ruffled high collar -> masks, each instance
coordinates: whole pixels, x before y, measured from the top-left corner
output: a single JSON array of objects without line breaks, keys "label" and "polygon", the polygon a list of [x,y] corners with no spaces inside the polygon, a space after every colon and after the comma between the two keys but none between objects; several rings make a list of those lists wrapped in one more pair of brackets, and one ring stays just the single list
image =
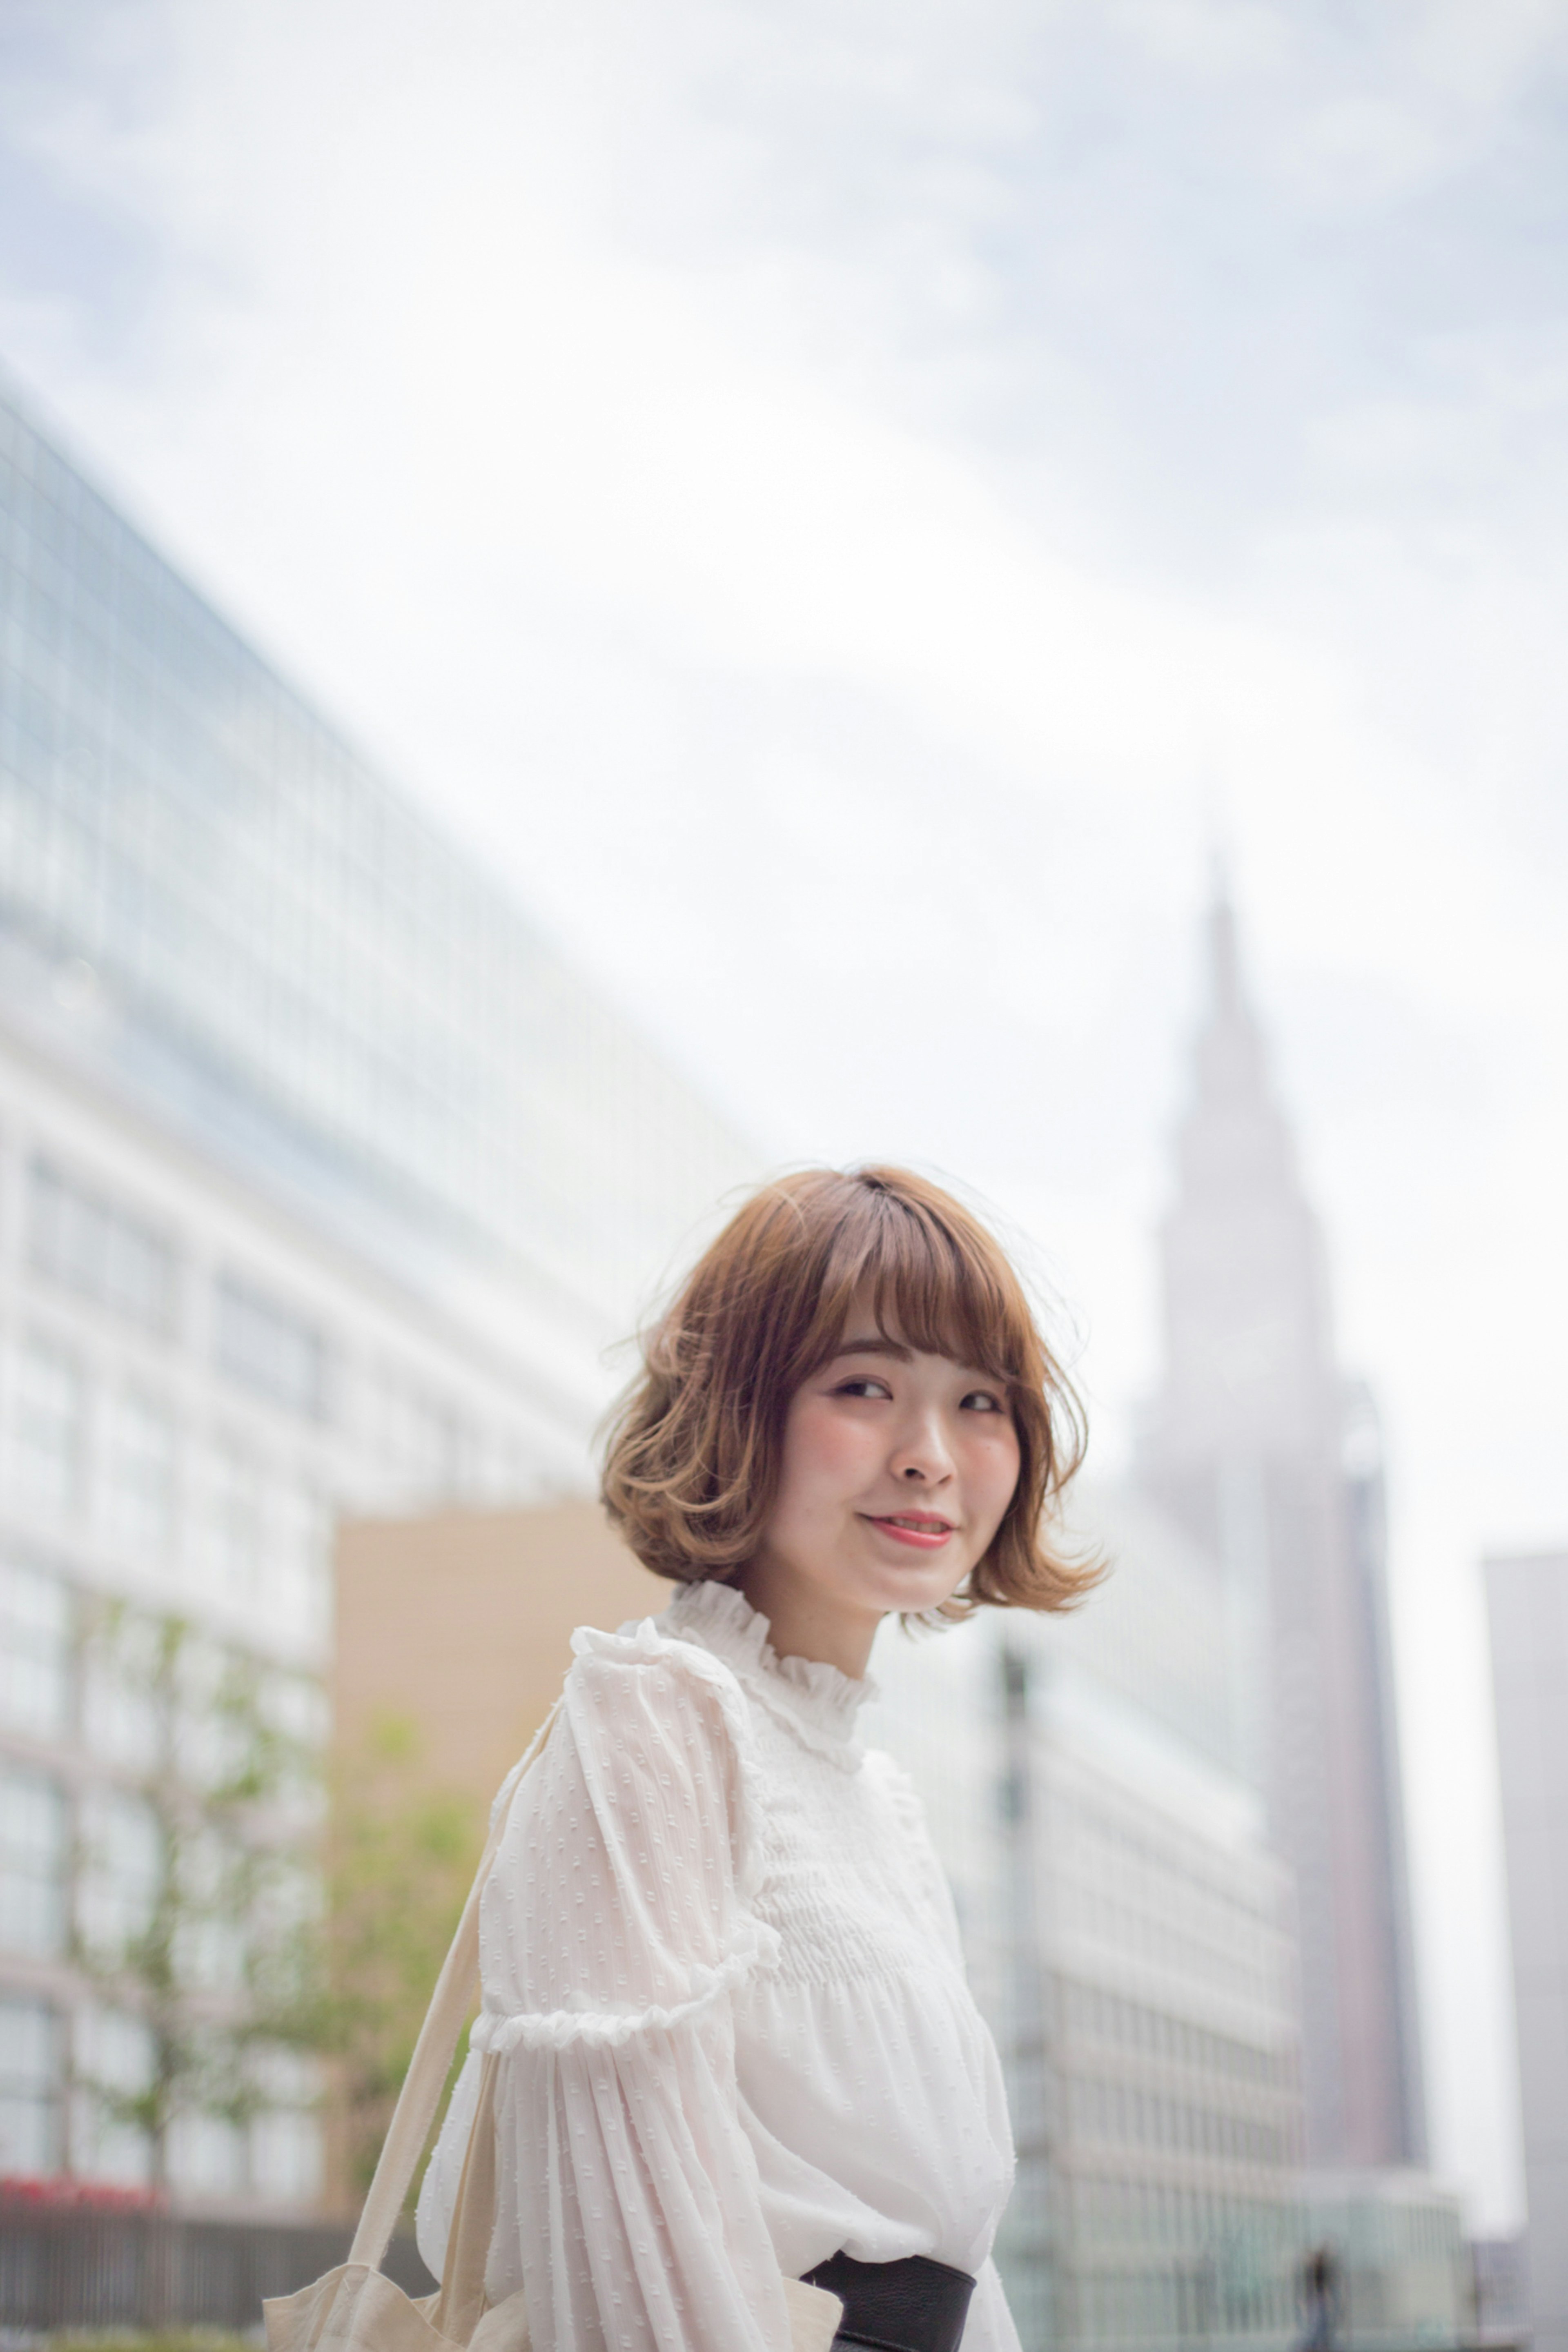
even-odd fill
[{"label": "ruffled high collar", "polygon": [[769,1622],[736,1588],[714,1580],[682,1584],[658,1622],[661,1631],[705,1648],[729,1666],[751,1695],[791,1726],[808,1746],[835,1755],[836,1761],[858,1762],[862,1752],[853,1740],[856,1718],[862,1705],[879,1695],[872,1678],[853,1679],[830,1664],[792,1656],[780,1658],[771,1645]]}]

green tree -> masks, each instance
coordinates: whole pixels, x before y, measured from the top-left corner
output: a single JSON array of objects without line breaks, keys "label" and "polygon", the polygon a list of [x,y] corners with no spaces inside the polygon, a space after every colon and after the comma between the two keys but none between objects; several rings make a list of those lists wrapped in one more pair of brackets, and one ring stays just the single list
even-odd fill
[{"label": "green tree", "polygon": [[105,2121],[145,2138],[153,2185],[167,2186],[171,2132],[180,2116],[199,2112],[243,2126],[268,2098],[268,2064],[281,2047],[312,2048],[320,2027],[311,1991],[316,1927],[310,1861],[322,1814],[318,1738],[311,1735],[310,1686],[208,1640],[179,1614],[138,1611],[118,1602],[99,1605],[85,1632],[87,1685],[102,1744],[122,1759],[115,1785],[91,1798],[79,1839],[73,1956],[110,2011],[137,2021],[145,2057],[132,2074],[86,2065],[77,2074]]},{"label": "green tree", "polygon": [[354,1753],[326,1768],[320,1722],[311,1725],[308,1685],[212,1642],[181,1616],[101,1604],[88,1627],[84,1650],[101,1746],[121,1758],[116,1783],[84,1822],[79,1857],[74,1957],[110,2011],[135,2021],[143,2046],[134,2070],[84,2064],[77,2073],[105,2122],[144,2138],[154,2186],[168,2185],[171,2134],[182,2116],[206,2115],[243,2126],[273,2099],[276,2062],[282,2052],[327,2061],[340,2145],[339,2187],[357,2194],[368,2179],[482,1846],[483,1810],[468,1797],[431,1785],[413,1721],[385,1715]]},{"label": "green tree", "polygon": [[368,2185],[384,2131],[474,1874],[483,1842],[483,1810],[470,1798],[430,1783],[418,1729],[409,1717],[386,1713],[375,1720],[359,1749],[339,1761],[333,1782],[320,2011],[313,2025],[316,2045],[332,2053],[347,2179],[357,2191]]}]

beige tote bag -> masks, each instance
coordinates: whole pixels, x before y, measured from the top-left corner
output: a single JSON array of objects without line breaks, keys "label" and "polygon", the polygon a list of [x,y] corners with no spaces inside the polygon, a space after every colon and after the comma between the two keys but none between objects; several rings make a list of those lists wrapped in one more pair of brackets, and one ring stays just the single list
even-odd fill
[{"label": "beige tote bag", "polygon": [[[495,2215],[495,2055],[483,2059],[480,2089],[452,2217],[442,2285],[435,2295],[411,2301],[380,2269],[431,2128],[479,1976],[479,1900],[502,1832],[513,1791],[550,1727],[548,1720],[497,1803],[483,1858],[436,1987],[390,2125],[347,2262],[296,2294],[263,2303],[267,2352],[529,2352],[530,2338],[521,2290],[493,2308],[487,2303],[484,2276]],[[843,2309],[837,2296],[787,2277],[783,2283],[790,2319],[792,2352],[829,2352]]]}]

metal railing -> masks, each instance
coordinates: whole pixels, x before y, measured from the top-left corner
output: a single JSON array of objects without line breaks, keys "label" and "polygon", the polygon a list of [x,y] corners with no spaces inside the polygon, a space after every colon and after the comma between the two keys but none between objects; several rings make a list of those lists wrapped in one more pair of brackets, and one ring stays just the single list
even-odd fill
[{"label": "metal railing", "polygon": [[[262,2298],[291,2293],[347,2259],[351,2228],[186,2219],[160,2212],[10,2208],[0,2200],[0,2327],[9,2330],[194,2326],[247,2330],[259,2326]],[[409,2236],[395,2242],[384,2265],[388,2276],[410,2294],[429,2293],[434,2286]]]}]

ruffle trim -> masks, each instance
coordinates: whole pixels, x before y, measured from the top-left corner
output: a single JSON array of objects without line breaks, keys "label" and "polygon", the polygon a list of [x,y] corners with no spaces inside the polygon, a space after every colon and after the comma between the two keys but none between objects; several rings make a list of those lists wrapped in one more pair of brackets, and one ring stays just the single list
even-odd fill
[{"label": "ruffle trim", "polygon": [[561,2010],[549,2012],[481,2013],[470,2031],[470,2049],[505,2056],[520,2049],[564,2051],[576,2047],[621,2048],[640,2035],[672,2030],[688,2023],[776,1958],[781,1946],[777,1932],[762,1922],[748,1921],[746,1935],[721,1964],[711,1968],[694,1963],[689,1974],[694,1990],[688,2000],[671,2006],[652,2005],[637,2011]]},{"label": "ruffle trim", "polygon": [[769,1639],[769,1622],[732,1586],[707,1580],[681,1586],[657,1623],[679,1642],[707,1650],[729,1668],[750,1694],[808,1748],[849,1772],[858,1769],[865,1751],[851,1735],[859,1708],[880,1694],[870,1676],[857,1681],[826,1662],[778,1656]]}]

